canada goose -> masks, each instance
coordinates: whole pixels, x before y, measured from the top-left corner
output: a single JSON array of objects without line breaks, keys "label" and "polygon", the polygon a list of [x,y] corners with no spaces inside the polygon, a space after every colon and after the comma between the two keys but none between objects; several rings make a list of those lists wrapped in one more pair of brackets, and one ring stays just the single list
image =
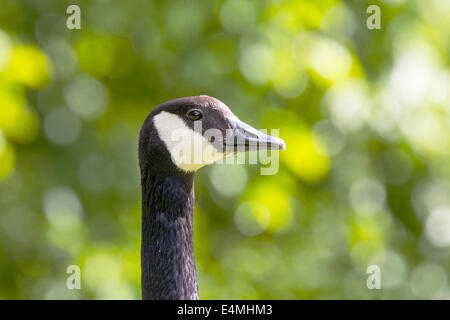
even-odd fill
[{"label": "canada goose", "polygon": [[266,135],[239,120],[223,102],[208,96],[196,96],[171,100],[160,105],[149,114],[142,126],[139,139],[139,161],[141,173],[142,201],[141,283],[143,299],[198,299],[198,287],[193,247],[194,175],[196,170],[229,154],[247,150],[268,148],[275,149],[285,149],[285,142],[279,138]]}]

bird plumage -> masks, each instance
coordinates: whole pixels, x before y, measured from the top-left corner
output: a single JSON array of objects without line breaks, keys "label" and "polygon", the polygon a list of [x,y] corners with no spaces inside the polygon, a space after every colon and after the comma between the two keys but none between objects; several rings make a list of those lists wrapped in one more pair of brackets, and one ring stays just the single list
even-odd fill
[{"label": "bird plumage", "polygon": [[163,174],[157,174],[147,178],[143,183],[142,242],[141,252],[142,284],[143,299],[198,299],[198,288],[193,247],[193,239],[194,177],[193,173],[171,175]]},{"label": "bird plumage", "polygon": [[[207,96],[198,96],[172,100],[162,104],[150,113],[142,126],[139,139],[139,161],[141,172],[142,203],[141,282],[143,299],[199,299],[193,244],[194,206],[194,174],[199,168],[236,151],[223,148],[226,146],[242,146],[242,151],[248,150],[253,142],[257,148],[265,148],[275,145],[279,148],[284,148],[284,143],[281,139],[264,135],[241,121],[233,114],[227,106],[217,99]],[[186,143],[190,157],[180,158],[177,153],[180,143]],[[215,139],[210,139],[207,134],[208,130],[216,133]],[[174,141],[175,132],[184,139]],[[191,163],[196,156],[200,156],[200,161]],[[200,118],[202,126],[198,130],[198,126]],[[232,135],[227,135],[230,131]]]}]

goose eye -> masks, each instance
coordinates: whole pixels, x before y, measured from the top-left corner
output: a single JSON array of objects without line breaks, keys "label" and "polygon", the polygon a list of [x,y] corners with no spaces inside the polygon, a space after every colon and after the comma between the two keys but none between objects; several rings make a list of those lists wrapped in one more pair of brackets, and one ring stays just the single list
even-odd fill
[{"label": "goose eye", "polygon": [[196,121],[202,118],[203,116],[202,112],[200,110],[194,109],[195,110],[190,110],[187,114],[188,118],[193,121]]}]

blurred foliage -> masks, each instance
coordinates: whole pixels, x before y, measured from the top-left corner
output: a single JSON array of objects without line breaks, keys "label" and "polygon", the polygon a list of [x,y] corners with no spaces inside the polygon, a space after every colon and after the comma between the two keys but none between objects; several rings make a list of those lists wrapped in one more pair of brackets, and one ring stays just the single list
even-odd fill
[{"label": "blurred foliage", "polygon": [[[0,0],[0,298],[75,299],[140,298],[140,182],[137,159],[137,139],[140,126],[149,112],[160,103],[176,97],[207,94],[221,99],[243,120],[259,128],[277,128],[287,143],[287,150],[280,152],[280,171],[274,176],[261,176],[257,165],[213,165],[199,170],[196,179],[195,248],[201,298],[205,299],[426,298],[449,298],[450,236],[450,3],[444,0],[322,1],[295,0],[155,1],[112,1]],[[79,264],[82,271],[82,290],[68,290],[65,286],[67,265]],[[81,7],[82,30],[66,29],[66,7],[75,3]],[[381,30],[366,29],[367,5],[376,3],[381,9]],[[382,290],[368,290],[366,284],[368,265],[380,265]]]}]

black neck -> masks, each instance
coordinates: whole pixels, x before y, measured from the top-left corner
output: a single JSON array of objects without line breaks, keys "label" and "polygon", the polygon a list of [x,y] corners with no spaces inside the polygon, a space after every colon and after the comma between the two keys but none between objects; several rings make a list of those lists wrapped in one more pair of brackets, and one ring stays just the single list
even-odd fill
[{"label": "black neck", "polygon": [[141,274],[142,295],[143,299],[198,299],[198,288],[193,247],[193,212],[194,202],[193,175],[179,175],[155,174],[142,177],[142,219]]}]

